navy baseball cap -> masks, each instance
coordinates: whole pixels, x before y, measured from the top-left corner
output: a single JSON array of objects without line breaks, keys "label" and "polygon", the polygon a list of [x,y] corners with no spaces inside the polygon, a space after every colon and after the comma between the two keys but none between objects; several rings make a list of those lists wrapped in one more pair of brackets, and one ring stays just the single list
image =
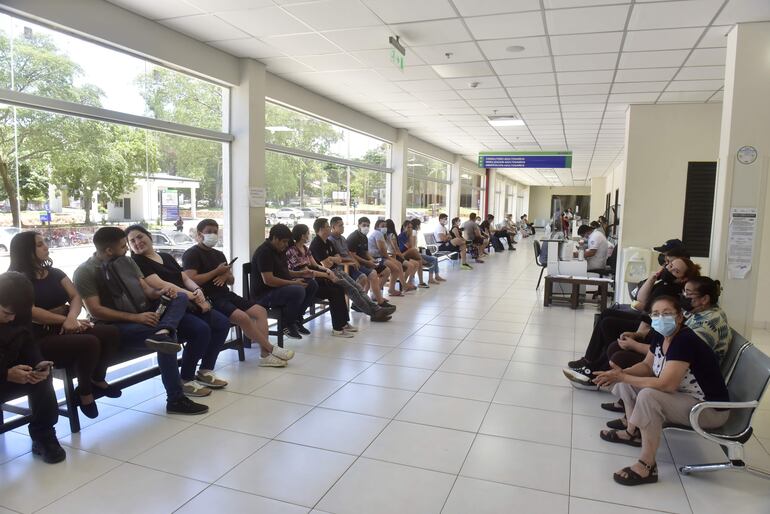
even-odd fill
[{"label": "navy baseball cap", "polygon": [[666,241],[663,245],[652,248],[657,252],[664,253],[668,252],[676,248],[683,248],[684,244],[681,240],[677,239],[671,239]]}]

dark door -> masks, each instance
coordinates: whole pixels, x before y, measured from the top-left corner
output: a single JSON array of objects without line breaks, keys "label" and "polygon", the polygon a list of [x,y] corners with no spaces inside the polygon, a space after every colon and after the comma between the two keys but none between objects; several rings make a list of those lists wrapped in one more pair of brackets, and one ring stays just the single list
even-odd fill
[{"label": "dark door", "polygon": [[123,203],[124,215],[124,219],[128,220],[132,220],[131,213],[131,202],[130,198],[124,198]]}]

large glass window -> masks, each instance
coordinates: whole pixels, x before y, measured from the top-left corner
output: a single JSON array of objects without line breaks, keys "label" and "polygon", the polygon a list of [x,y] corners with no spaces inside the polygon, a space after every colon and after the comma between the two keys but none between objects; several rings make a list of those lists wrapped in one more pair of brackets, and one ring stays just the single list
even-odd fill
[{"label": "large glass window", "polygon": [[449,207],[448,201],[449,193],[449,176],[450,164],[446,162],[409,150],[408,154],[407,201],[407,218],[421,218],[426,224],[425,230],[431,230],[436,223],[439,214],[448,213]]},{"label": "large glass window", "polygon": [[482,175],[463,169],[461,173],[460,198],[460,217],[465,218],[472,212],[479,213],[483,212],[486,191],[485,187],[486,183],[486,177]]}]

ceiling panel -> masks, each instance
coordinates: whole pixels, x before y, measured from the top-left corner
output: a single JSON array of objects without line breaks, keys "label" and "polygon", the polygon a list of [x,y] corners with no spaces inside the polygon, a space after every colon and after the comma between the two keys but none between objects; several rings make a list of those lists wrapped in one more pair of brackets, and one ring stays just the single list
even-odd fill
[{"label": "ceiling panel", "polygon": [[464,18],[471,32],[475,38],[480,40],[487,39],[496,39],[516,37],[537,36],[545,34],[541,13],[537,11],[531,12],[474,17]]},{"label": "ceiling panel", "polygon": [[[381,24],[380,19],[367,8],[358,0],[323,0],[318,2],[297,4],[286,6],[285,10],[308,25],[317,30],[328,30],[377,26]],[[344,12],[344,16],[339,15]]]},{"label": "ceiling panel", "polygon": [[676,80],[705,79],[723,79],[725,72],[725,66],[712,66],[692,67],[684,66],[676,76]]},{"label": "ceiling panel", "polygon": [[635,52],[623,52],[620,61],[619,68],[649,68],[672,67],[678,67],[682,65],[689,52],[688,50],[669,50],[667,51]]},{"label": "ceiling panel", "polygon": [[432,67],[437,74],[443,78],[449,78],[472,77],[486,75],[493,72],[487,61],[482,61],[480,62],[475,62],[451,64],[435,65]]},{"label": "ceiling panel", "polygon": [[581,34],[554,36],[550,37],[551,46],[554,55],[565,55],[616,52],[620,50],[620,46],[623,34],[622,32],[607,32],[609,33]]},{"label": "ceiling panel", "polygon": [[266,8],[229,11],[217,13],[217,18],[225,21],[231,25],[240,29],[255,37],[261,37],[277,35],[305,33],[311,32],[313,30],[279,7],[268,7]]},{"label": "ceiling panel", "polygon": [[602,53],[600,54],[574,55],[566,56],[554,56],[555,67],[557,72],[568,71],[603,70],[614,69],[617,61],[617,53]]},{"label": "ceiling panel", "polygon": [[658,50],[681,49],[691,49],[703,32],[703,28],[680,28],[678,29],[667,29],[651,30],[629,31],[627,34],[623,49],[629,52]]},{"label": "ceiling panel", "polygon": [[456,13],[447,0],[421,0],[417,1],[409,0],[363,0],[364,3],[386,23],[389,24],[456,17]]},{"label": "ceiling panel", "polygon": [[518,0],[514,1],[508,0],[453,0],[453,2],[462,16],[475,16],[506,13],[536,10],[540,9],[540,0]]},{"label": "ceiling panel", "polygon": [[689,66],[701,66],[724,65],[726,60],[726,48],[710,48],[708,49],[695,49],[687,60],[686,65]]},{"label": "ceiling panel", "polygon": [[161,2],[154,0],[110,0],[110,3],[123,7],[151,20],[156,20],[202,14],[206,12],[191,3],[183,0],[168,0]]},{"label": "ceiling panel", "polygon": [[[497,39],[481,41],[477,42],[487,59],[494,60],[500,59],[519,58],[549,56],[548,43],[546,36],[540,36],[538,37]],[[522,46],[523,49],[517,48]]]},{"label": "ceiling panel", "polygon": [[546,10],[546,18],[549,30],[549,34],[553,35],[579,33],[586,33],[616,31],[624,30],[629,5],[618,5],[616,6],[588,7],[572,9]]},{"label": "ceiling panel", "polygon": [[555,77],[554,73],[551,72],[547,73],[522,74],[516,75],[503,75],[499,77],[499,79],[505,87],[510,87],[540,85],[548,85],[555,84]]},{"label": "ceiling panel", "polygon": [[478,61],[484,60],[484,56],[474,42],[459,43],[413,47],[408,50],[407,57],[412,53],[418,55],[425,62],[429,64],[447,64]]},{"label": "ceiling panel", "polygon": [[216,17],[208,14],[197,15],[173,18],[159,21],[164,25],[172,29],[204,42],[232,39],[239,39],[247,37],[251,35]]},{"label": "ceiling panel", "polygon": [[469,41],[472,39],[462,22],[458,19],[448,19],[413,23],[399,24],[390,26],[394,33],[402,38],[407,46],[417,46]]},{"label": "ceiling panel", "polygon": [[549,57],[537,57],[535,58],[513,59],[499,60],[491,61],[490,63],[498,75],[510,75],[522,73],[523,74],[549,72],[553,70],[553,66]]},{"label": "ceiling panel", "polygon": [[723,0],[684,0],[680,1],[672,1],[648,3],[637,3],[634,7],[628,29],[632,30],[689,27],[704,27],[708,25],[723,2]]}]

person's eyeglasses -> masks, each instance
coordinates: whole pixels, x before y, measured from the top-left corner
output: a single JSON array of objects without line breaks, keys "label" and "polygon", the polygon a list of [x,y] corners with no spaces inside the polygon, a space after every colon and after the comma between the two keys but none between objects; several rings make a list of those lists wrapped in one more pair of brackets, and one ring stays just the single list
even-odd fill
[{"label": "person's eyeglasses", "polygon": [[668,316],[676,317],[677,313],[675,312],[663,312],[661,313],[654,313],[650,315],[651,320],[652,319],[657,319],[661,317]]},{"label": "person's eyeglasses", "polygon": [[685,290],[680,294],[684,297],[691,298],[698,298],[702,296],[704,296],[694,292]]}]

